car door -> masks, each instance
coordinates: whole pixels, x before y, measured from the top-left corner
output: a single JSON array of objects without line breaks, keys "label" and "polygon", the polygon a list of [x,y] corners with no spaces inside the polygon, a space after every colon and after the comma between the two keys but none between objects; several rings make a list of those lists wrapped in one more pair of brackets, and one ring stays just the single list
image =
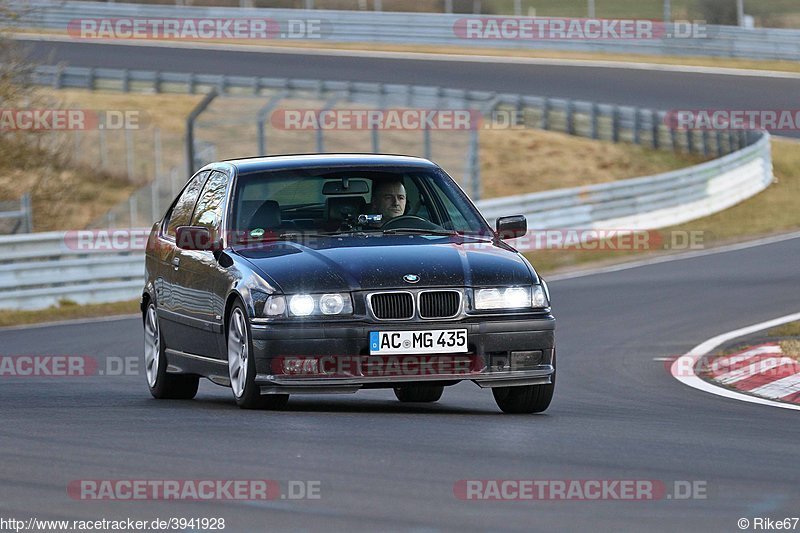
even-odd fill
[{"label": "car door", "polygon": [[[224,297],[220,290],[224,283],[226,269],[220,265],[213,252],[207,251],[176,249],[176,266],[173,289],[173,299],[179,302],[174,311],[180,315],[183,351],[198,355],[215,358],[222,358],[223,354],[219,353],[217,337],[223,331]],[[196,203],[189,225],[207,227],[214,241],[221,236],[221,227],[229,178],[224,172],[213,171],[205,183]]]},{"label": "car door", "polygon": [[210,171],[202,171],[191,178],[186,186],[176,200],[165,218],[160,237],[160,242],[166,250],[162,255],[165,264],[161,270],[161,281],[162,293],[159,298],[157,308],[165,341],[170,348],[185,352],[186,345],[187,329],[183,323],[183,317],[180,311],[184,305],[175,293],[175,283],[178,270],[177,266],[180,261],[175,241],[177,226],[189,226],[197,200]]}]

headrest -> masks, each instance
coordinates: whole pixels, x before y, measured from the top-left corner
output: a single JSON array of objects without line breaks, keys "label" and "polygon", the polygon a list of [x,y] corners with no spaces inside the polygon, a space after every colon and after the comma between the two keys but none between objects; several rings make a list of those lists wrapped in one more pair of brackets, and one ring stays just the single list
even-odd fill
[{"label": "headrest", "polygon": [[266,229],[269,228],[276,228],[282,225],[280,209],[278,202],[271,200],[267,200],[262,203],[250,220],[247,229],[250,230],[258,228]]}]

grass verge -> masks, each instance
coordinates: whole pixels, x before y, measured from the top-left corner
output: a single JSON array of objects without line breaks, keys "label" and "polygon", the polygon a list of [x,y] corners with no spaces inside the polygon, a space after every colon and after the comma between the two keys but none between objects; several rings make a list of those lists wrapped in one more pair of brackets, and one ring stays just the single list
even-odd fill
[{"label": "grass verge", "polygon": [[131,300],[129,301],[97,304],[79,305],[73,302],[63,301],[60,305],[38,310],[0,310],[0,327],[41,323],[88,318],[92,318],[134,314],[139,313],[139,300]]}]

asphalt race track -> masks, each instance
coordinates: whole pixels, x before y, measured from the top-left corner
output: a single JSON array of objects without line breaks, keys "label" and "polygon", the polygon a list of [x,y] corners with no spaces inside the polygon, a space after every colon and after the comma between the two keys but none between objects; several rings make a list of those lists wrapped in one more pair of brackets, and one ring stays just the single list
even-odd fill
[{"label": "asphalt race track", "polygon": [[[291,53],[192,50],[188,48],[179,49],[69,42],[35,42],[20,40],[29,49],[30,58],[43,64],[63,63],[72,66],[118,68],[256,76],[413,84],[568,98],[665,110],[680,109],[797,109],[800,79],[769,78],[593,67],[438,61],[335,56]],[[797,136],[798,132],[788,132],[789,136]]]},{"label": "asphalt race track", "polygon": [[[294,397],[286,412],[252,412],[237,410],[229,390],[204,382],[195,401],[158,401],[150,398],[143,375],[59,378],[4,378],[0,387],[0,429],[3,463],[0,485],[0,515],[18,517],[110,518],[225,517],[226,531],[337,530],[428,531],[620,531],[736,531],[738,518],[797,516],[800,500],[797,460],[798,428],[794,412],[717,397],[680,385],[656,358],[679,354],[715,334],[797,311],[800,295],[797,271],[800,237],[768,245],[554,282],[552,288],[558,320],[559,372],[555,401],[545,415],[514,416],[500,415],[489,392],[466,382],[446,390],[440,403],[416,407],[401,406],[388,391],[368,391],[351,395]],[[321,481],[321,500],[251,502],[79,501],[67,496],[68,482],[81,479],[257,479]],[[707,499],[643,501],[464,501],[454,497],[454,483],[464,479],[618,479],[699,481],[707,485]],[[104,358],[141,357],[142,329],[137,319],[1,331],[3,354],[77,354]]]},{"label": "asphalt race track", "polygon": [[[57,378],[0,378],[1,517],[86,519],[115,518],[224,517],[227,531],[339,530],[428,531],[738,531],[737,519],[798,517],[800,513],[800,467],[796,466],[800,434],[794,412],[721,398],[686,387],[670,376],[665,362],[653,360],[678,355],[714,335],[800,310],[800,237],[766,245],[553,282],[551,286],[558,323],[558,385],[552,406],[544,415],[502,416],[488,391],[466,382],[446,390],[440,403],[416,407],[399,404],[389,390],[334,396],[294,396],[286,412],[253,412],[236,409],[230,390],[203,381],[195,401],[155,401],[148,394],[141,362],[142,328],[139,320],[127,319],[0,331],[1,355],[59,354],[96,356],[102,369],[121,358],[140,361],[134,375]],[[582,67],[494,64],[167,49],[75,43],[29,43],[31,57],[41,62],[100,67],[406,83],[566,97],[667,109],[682,107],[795,109],[800,80]],[[67,484],[83,479],[266,479],[322,482],[320,500],[174,502],[160,501],[80,501],[69,497]],[[454,484],[464,479],[646,480],[699,482],[707,487],[706,499],[642,501],[463,501],[454,496]]]}]

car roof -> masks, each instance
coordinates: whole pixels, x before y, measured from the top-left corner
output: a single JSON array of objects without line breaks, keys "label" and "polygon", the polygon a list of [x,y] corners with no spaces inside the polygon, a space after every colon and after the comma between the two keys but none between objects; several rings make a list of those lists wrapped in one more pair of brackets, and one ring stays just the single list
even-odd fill
[{"label": "car roof", "polygon": [[341,153],[337,154],[311,154],[283,155],[247,158],[228,160],[224,162],[237,168],[239,174],[245,174],[253,172],[310,167],[385,166],[438,168],[433,162],[423,158],[411,156],[383,154],[353,154]]}]

